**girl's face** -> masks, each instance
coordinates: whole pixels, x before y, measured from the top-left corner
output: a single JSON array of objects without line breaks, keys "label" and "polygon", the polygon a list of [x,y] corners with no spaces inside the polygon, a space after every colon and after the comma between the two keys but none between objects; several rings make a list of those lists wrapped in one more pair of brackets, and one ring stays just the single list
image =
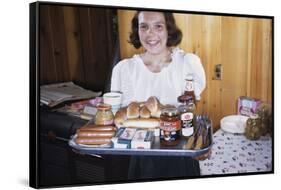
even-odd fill
[{"label": "girl's face", "polygon": [[138,33],[139,35],[140,41],[142,45],[147,51],[148,52],[152,54],[158,54],[163,52],[167,50],[167,45],[166,47],[168,35],[165,18],[163,13],[155,12],[140,12],[138,17],[139,23]]}]

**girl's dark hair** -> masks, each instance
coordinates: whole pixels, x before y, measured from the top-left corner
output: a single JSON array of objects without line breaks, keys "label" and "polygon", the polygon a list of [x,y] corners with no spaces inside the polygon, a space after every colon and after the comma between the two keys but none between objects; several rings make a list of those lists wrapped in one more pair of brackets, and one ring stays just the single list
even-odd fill
[{"label": "girl's dark hair", "polygon": [[[175,19],[172,13],[166,12],[162,12],[164,15],[165,20],[168,33],[167,46],[169,47],[178,45],[181,41],[182,37],[182,33],[181,31],[177,26],[175,22]],[[137,49],[141,47],[142,46],[139,38],[138,31],[138,23],[139,25],[138,17],[141,11],[137,11],[133,18],[131,22],[131,30],[129,43],[130,43]]]}]

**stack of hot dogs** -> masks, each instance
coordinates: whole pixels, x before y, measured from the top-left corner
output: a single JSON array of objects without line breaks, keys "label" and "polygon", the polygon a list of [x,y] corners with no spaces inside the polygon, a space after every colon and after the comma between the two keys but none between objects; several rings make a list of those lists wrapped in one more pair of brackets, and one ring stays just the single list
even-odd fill
[{"label": "stack of hot dogs", "polygon": [[112,126],[93,125],[87,125],[83,127],[82,127],[76,131],[77,136],[75,140],[75,142],[78,144],[91,145],[101,145],[108,144],[111,142],[111,138],[115,136],[116,131],[116,127]]}]

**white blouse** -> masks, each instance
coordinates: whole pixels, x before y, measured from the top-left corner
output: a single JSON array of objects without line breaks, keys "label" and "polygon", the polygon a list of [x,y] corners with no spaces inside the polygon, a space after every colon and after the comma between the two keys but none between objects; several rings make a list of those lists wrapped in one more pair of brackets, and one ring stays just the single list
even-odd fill
[{"label": "white blouse", "polygon": [[122,106],[126,106],[133,101],[146,101],[151,96],[156,96],[162,104],[167,104],[178,105],[177,97],[183,94],[185,87],[185,79],[187,75],[192,74],[194,79],[194,88],[196,99],[200,101],[200,95],[206,85],[206,79],[204,70],[199,57],[191,53],[186,53],[182,50],[178,48],[174,48],[172,51],[172,62],[168,66],[163,68],[160,72],[156,73],[152,72],[146,67],[141,58],[140,55],[135,55],[131,58],[121,60],[113,69],[111,81],[111,91],[119,91],[123,93],[122,102]]}]

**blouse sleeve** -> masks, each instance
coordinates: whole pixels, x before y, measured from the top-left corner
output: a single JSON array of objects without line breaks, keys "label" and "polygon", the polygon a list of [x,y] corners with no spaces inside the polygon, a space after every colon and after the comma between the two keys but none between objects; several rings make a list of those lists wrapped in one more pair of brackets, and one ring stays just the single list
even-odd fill
[{"label": "blouse sleeve", "polygon": [[185,73],[186,75],[191,74],[193,75],[194,83],[194,90],[197,101],[201,99],[201,96],[200,96],[203,90],[205,89],[206,85],[206,79],[205,72],[200,59],[197,55],[193,54],[186,54],[184,58],[188,68],[184,70],[188,73]]},{"label": "blouse sleeve", "polygon": [[120,67],[117,65],[119,64],[115,65],[112,72],[111,81],[111,91],[121,91],[121,86],[120,82],[121,84],[120,71]]},{"label": "blouse sleeve", "polygon": [[129,69],[129,62],[126,60],[122,60],[124,61],[121,61],[113,68],[111,80],[111,91],[117,91],[122,93],[122,106],[127,106],[132,100],[133,95],[133,91],[132,80],[130,80]]}]

